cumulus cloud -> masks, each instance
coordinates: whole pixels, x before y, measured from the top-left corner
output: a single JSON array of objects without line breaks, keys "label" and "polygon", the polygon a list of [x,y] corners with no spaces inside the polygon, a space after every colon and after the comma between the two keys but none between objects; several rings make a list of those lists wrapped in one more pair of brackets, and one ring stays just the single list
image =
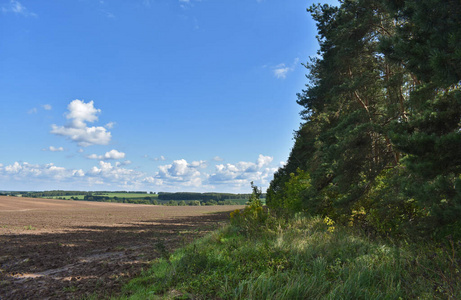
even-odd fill
[{"label": "cumulus cloud", "polygon": [[156,186],[162,182],[156,179],[152,180],[144,173],[131,169],[123,167],[128,161],[121,163],[112,164],[109,162],[100,161],[98,165],[93,167],[86,171],[79,169],[68,169],[63,167],[57,166],[52,163],[46,164],[32,164],[25,162],[17,162],[5,166],[0,163],[0,178],[1,182],[7,182],[17,184],[21,184],[26,181],[29,183],[33,182],[45,185],[47,189],[50,189],[50,182],[53,185],[58,184],[57,187],[61,184],[65,184],[82,189],[89,189],[95,185],[111,186],[120,188],[133,189],[147,188],[153,182]]},{"label": "cumulus cloud", "polygon": [[42,105],[43,109],[47,110],[51,110],[52,108],[53,107],[49,104],[46,104]]},{"label": "cumulus cloud", "polygon": [[27,17],[30,16],[35,17],[37,16],[35,13],[31,12],[23,5],[18,1],[16,0],[10,0],[8,5],[2,7],[2,9],[1,9],[3,13],[13,13],[18,15],[22,15]]},{"label": "cumulus cloud", "polygon": [[76,142],[79,146],[84,147],[92,145],[107,145],[111,139],[111,134],[105,127],[99,126],[88,127],[87,122],[93,123],[98,120],[98,114],[102,111],[99,109],[95,109],[93,101],[86,103],[84,101],[76,99],[71,102],[68,106],[68,112],[65,117],[70,120],[69,123],[64,126],[58,126],[53,123],[51,133],[62,136],[64,136]]},{"label": "cumulus cloud", "polygon": [[162,180],[162,182],[180,183],[185,186],[192,186],[199,187],[202,183],[202,175],[199,169],[206,168],[206,161],[194,161],[189,163],[184,159],[179,160],[174,160],[172,164],[167,165],[159,166],[159,171],[156,175],[156,178]]},{"label": "cumulus cloud", "polygon": [[[240,192],[250,192],[250,181],[263,188],[267,187],[279,165],[273,165],[273,157],[260,154],[254,162],[241,161],[236,163],[219,164],[208,166],[208,161],[198,160],[189,162],[185,159],[174,160],[171,164],[160,165],[156,172],[149,174],[127,166],[131,164],[130,160],[111,162],[101,159],[98,164],[85,170],[79,169],[69,169],[57,166],[52,163],[43,165],[17,162],[9,165],[0,164],[0,181],[9,183],[20,184],[24,182],[33,182],[45,185],[47,189],[54,188],[50,183],[57,184],[58,189],[61,183],[73,187],[90,190],[95,184],[108,189],[139,189],[148,190],[154,188],[165,191],[206,191],[217,190]],[[113,156],[109,152],[100,156],[109,157]]]},{"label": "cumulus cloud", "polygon": [[235,164],[219,164],[215,166],[215,172],[210,176],[209,181],[212,185],[223,184],[232,185],[238,187],[249,185],[250,181],[254,181],[256,185],[267,186],[277,168],[271,167],[270,165],[273,160],[273,157],[267,156],[260,154],[256,162],[257,163],[249,162],[244,162],[242,161]]},{"label": "cumulus cloud", "polygon": [[158,186],[162,186],[164,183],[162,179],[159,179],[152,176],[150,176],[143,179],[144,184],[145,183],[152,184]]},{"label": "cumulus cloud", "polygon": [[93,154],[87,156],[87,158],[93,159],[106,160],[116,160],[125,158],[125,153],[117,151],[118,150],[113,149],[103,155],[99,155]]},{"label": "cumulus cloud", "polygon": [[57,147],[51,146],[49,147],[41,150],[44,151],[59,152],[65,151],[64,150],[64,148],[62,147]]},{"label": "cumulus cloud", "polygon": [[37,178],[47,180],[61,180],[70,179],[74,177],[81,177],[85,175],[82,169],[76,170],[69,170],[63,167],[56,166],[52,163],[40,165],[41,164],[31,164],[27,162],[16,162],[12,164],[5,166],[0,166],[0,176],[5,176],[19,180],[29,180],[32,178]]},{"label": "cumulus cloud", "polygon": [[219,162],[224,161],[224,159],[218,156],[215,156],[213,159],[213,161],[215,161]]},{"label": "cumulus cloud", "polygon": [[94,183],[99,182],[99,184],[115,185],[121,187],[128,187],[137,188],[141,187],[145,179],[146,175],[142,172],[137,171],[133,169],[124,168],[119,164],[115,164],[113,165],[109,162],[100,161],[99,166],[95,166],[90,169],[86,174],[90,182]]}]

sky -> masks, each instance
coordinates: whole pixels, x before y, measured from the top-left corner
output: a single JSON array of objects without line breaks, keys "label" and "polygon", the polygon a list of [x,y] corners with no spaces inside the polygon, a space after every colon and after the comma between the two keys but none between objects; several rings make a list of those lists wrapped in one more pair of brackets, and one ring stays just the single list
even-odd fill
[{"label": "sky", "polygon": [[293,132],[299,128],[301,107],[296,104],[297,95],[307,84],[305,63],[317,53],[316,26],[306,9],[315,1],[299,0],[77,0],[0,0],[0,190],[39,191],[43,190],[128,191],[177,192],[181,191],[251,193],[250,181],[264,189],[268,187],[275,171],[286,162],[293,144]]}]

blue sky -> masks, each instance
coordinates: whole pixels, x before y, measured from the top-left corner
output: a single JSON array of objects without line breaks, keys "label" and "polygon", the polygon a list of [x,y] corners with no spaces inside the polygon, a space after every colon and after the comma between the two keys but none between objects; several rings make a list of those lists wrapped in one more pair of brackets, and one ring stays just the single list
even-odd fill
[{"label": "blue sky", "polygon": [[316,26],[305,9],[315,1],[287,0],[65,0],[0,0],[0,190],[108,190],[187,191],[250,192],[250,180],[266,189],[274,173],[287,158],[293,143],[292,137],[300,122],[296,94],[307,84],[306,70],[301,64],[317,54]]}]

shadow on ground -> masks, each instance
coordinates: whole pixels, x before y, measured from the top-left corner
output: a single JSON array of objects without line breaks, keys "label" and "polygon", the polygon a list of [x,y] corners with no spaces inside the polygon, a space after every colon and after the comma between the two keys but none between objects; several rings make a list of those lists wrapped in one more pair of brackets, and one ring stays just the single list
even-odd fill
[{"label": "shadow on ground", "polygon": [[118,295],[123,284],[149,266],[149,262],[218,228],[220,224],[228,219],[229,211],[197,216],[172,218],[161,220],[146,220],[130,223],[117,224],[113,226],[78,226],[66,228],[66,232],[29,234],[5,234],[0,236],[0,299],[78,299],[92,295],[99,299]]}]

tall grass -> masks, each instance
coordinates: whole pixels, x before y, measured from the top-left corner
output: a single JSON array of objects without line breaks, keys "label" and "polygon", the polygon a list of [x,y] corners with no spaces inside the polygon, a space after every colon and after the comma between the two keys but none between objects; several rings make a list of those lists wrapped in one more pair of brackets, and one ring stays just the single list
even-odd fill
[{"label": "tall grass", "polygon": [[397,245],[388,240],[371,239],[362,233],[347,227],[328,225],[323,219],[298,216],[288,221],[273,221],[271,226],[261,226],[259,231],[242,231],[242,226],[229,225],[188,246],[175,252],[168,258],[159,259],[140,277],[131,281],[125,288],[123,299],[272,299],[428,299],[446,298],[461,299],[461,288],[460,263],[456,255],[455,244],[451,252],[442,248],[419,244],[404,243]]}]

